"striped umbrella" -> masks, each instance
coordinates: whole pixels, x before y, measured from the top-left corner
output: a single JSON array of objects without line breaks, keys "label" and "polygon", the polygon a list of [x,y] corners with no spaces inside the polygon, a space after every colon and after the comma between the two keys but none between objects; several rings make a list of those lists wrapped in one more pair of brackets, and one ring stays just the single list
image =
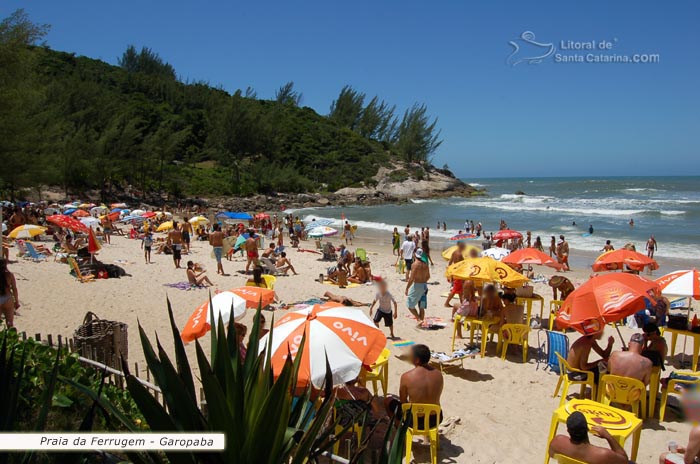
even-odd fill
[{"label": "striped umbrella", "polygon": [[693,299],[700,300],[700,272],[696,269],[690,270],[681,270],[670,273],[657,279],[656,282],[659,286],[663,294],[677,296],[692,297]]},{"label": "striped umbrella", "polygon": [[246,308],[246,301],[239,296],[229,291],[225,291],[217,294],[199,305],[192,314],[182,330],[181,335],[182,340],[187,343],[203,336],[210,330],[212,325],[217,324],[220,316],[224,324],[228,323],[232,315],[236,321],[244,316]]},{"label": "striped umbrella", "polygon": [[313,238],[320,237],[332,236],[337,234],[338,232],[337,230],[330,227],[324,226],[316,227],[312,229],[308,232],[308,236]]},{"label": "striped umbrella", "polygon": [[25,225],[19,226],[12,230],[8,235],[9,238],[14,239],[25,239],[32,238],[38,235],[45,233],[46,229],[42,227],[35,225],[27,224]]},{"label": "striped umbrella", "polygon": [[[327,303],[288,313],[276,323],[272,332],[271,351],[270,355],[274,374],[279,375],[289,354],[295,357],[305,334],[306,339],[298,376],[298,386],[306,386],[310,383],[319,388],[323,387],[326,373],[326,356],[330,366],[334,385],[339,385],[357,378],[361,371],[363,364],[369,366],[377,360],[386,344],[386,338],[383,333],[362,310],[343,306],[337,303]],[[268,345],[269,334],[264,336],[260,343],[261,353]]]},{"label": "striped umbrella", "polygon": [[448,240],[453,241],[461,241],[465,240],[474,239],[477,237],[476,234],[466,233],[461,233],[463,234],[458,234],[453,236]]},{"label": "striped umbrella", "polygon": [[306,230],[309,231],[317,227],[328,226],[330,226],[334,221],[330,219],[317,219],[309,222],[305,227]]},{"label": "striped umbrella", "polygon": [[494,259],[500,261],[511,253],[509,249],[497,247],[493,247],[486,250],[482,251],[481,256],[489,257]]}]

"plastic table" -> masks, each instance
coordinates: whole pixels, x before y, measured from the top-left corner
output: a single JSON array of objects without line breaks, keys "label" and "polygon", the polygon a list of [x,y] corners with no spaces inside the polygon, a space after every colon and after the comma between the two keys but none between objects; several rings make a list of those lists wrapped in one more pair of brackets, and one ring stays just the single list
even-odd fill
[{"label": "plastic table", "polygon": [[571,413],[578,411],[584,414],[588,423],[589,427],[596,426],[604,427],[623,448],[628,437],[633,436],[631,455],[632,462],[636,460],[641,433],[642,421],[632,413],[593,401],[574,399],[556,409],[552,416],[551,425],[545,455],[545,464],[550,461],[549,444],[556,434],[559,424],[565,423]]},{"label": "plastic table", "polygon": [[695,333],[688,330],[676,329],[665,327],[664,329],[664,333],[669,332],[672,334],[671,349],[671,357],[675,356],[675,349],[678,335],[682,335],[688,337],[693,337],[693,349],[692,370],[697,371],[698,360],[700,349],[700,333]]}]

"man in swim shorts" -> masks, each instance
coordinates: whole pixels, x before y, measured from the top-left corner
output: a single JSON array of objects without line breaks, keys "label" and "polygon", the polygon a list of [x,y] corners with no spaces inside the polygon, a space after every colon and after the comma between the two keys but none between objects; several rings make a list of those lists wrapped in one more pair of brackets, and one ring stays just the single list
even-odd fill
[{"label": "man in swim shorts", "polygon": [[181,252],[183,244],[182,238],[182,234],[178,226],[177,221],[173,221],[173,228],[168,234],[167,245],[171,246],[173,254],[173,261],[176,269],[180,269],[181,256]]},{"label": "man in swim shorts", "polygon": [[189,254],[190,248],[191,236],[193,232],[193,228],[189,221],[188,217],[185,217],[183,222],[181,226],[182,239],[184,244],[185,249]]},{"label": "man in swim shorts", "polygon": [[427,294],[428,290],[427,283],[430,278],[430,271],[428,266],[424,259],[424,255],[422,249],[415,250],[415,261],[412,265],[405,292],[407,299],[407,304],[409,311],[417,318],[419,327],[424,322],[425,316],[425,310],[427,307]]},{"label": "man in swim shorts", "polygon": [[214,253],[217,264],[217,274],[225,275],[222,264],[223,248],[223,241],[224,237],[219,224],[213,224],[213,232],[209,234],[209,242],[213,249],[213,253]]},{"label": "man in swim shorts", "polygon": [[407,234],[401,247],[399,252],[400,254],[400,258],[403,258],[406,268],[406,280],[410,279],[409,278],[411,269],[413,264],[414,252],[416,248],[415,243],[410,235]]},{"label": "man in swim shorts", "polygon": [[250,265],[256,266],[258,263],[258,255],[257,242],[255,234],[252,229],[248,229],[249,238],[245,242],[245,246],[247,254],[247,262],[245,272],[248,273]]}]

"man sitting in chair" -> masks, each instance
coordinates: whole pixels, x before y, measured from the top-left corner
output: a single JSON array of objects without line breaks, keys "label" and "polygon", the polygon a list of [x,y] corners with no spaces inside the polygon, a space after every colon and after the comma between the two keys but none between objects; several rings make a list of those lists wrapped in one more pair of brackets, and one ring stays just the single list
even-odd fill
[{"label": "man sitting in chair", "polygon": [[593,445],[589,442],[588,431],[588,425],[585,417],[580,411],[575,411],[568,418],[566,423],[569,436],[563,435],[558,435],[553,438],[549,447],[550,456],[563,455],[590,464],[628,464],[629,460],[624,449],[610,434],[605,428],[598,426],[592,426],[591,431],[594,435],[607,440],[610,449]]},{"label": "man sitting in chair", "polygon": [[610,357],[608,364],[609,374],[641,380],[647,386],[650,380],[653,364],[651,360],[641,354],[644,348],[644,338],[642,334],[636,333],[632,335],[629,344],[628,351],[615,351]]},{"label": "man sitting in chair", "polygon": [[[604,351],[597,342],[603,337],[603,329],[598,332],[580,337],[571,347],[567,357],[567,361],[572,368],[580,370],[592,372],[594,375],[594,380],[597,385],[599,378],[599,373],[598,364],[602,361],[607,361],[610,356],[614,342],[614,338],[612,336],[608,338],[608,345]],[[594,362],[588,362],[591,349],[597,353],[602,359]],[[574,380],[579,373],[571,373],[570,375]]]}]

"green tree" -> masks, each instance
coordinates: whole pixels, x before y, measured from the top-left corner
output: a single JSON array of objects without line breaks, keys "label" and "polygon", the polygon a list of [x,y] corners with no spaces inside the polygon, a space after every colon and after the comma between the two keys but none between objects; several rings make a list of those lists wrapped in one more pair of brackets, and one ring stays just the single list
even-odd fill
[{"label": "green tree", "polygon": [[275,100],[279,103],[286,105],[299,106],[302,100],[302,93],[295,90],[293,81],[289,81],[278,89],[275,94]]},{"label": "green tree", "polygon": [[360,119],[363,113],[363,106],[365,94],[357,91],[347,84],[341,90],[337,99],[332,102],[330,109],[329,118],[341,126],[346,127],[352,130],[356,130],[360,122]]},{"label": "green tree", "polygon": [[430,162],[434,153],[441,144],[440,131],[436,129],[437,119],[430,122],[430,118],[427,113],[427,107],[423,105],[414,104],[410,109],[406,110],[400,123],[397,127],[395,149],[407,162]]}]

